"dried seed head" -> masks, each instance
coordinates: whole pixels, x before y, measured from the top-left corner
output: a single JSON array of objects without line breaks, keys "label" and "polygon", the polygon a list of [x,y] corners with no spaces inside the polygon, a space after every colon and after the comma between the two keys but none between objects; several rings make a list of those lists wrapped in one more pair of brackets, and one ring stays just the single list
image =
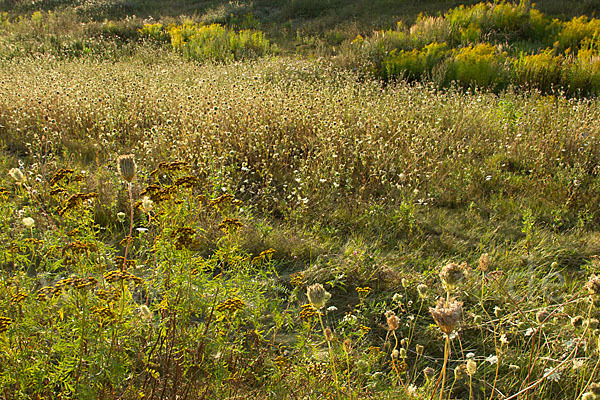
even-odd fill
[{"label": "dried seed head", "polygon": [[147,213],[149,212],[153,209],[154,203],[148,196],[145,196],[142,201],[142,207],[144,212]]},{"label": "dried seed head", "polygon": [[141,305],[140,308],[140,312],[143,319],[147,320],[151,320],[153,316],[153,314],[151,310],[145,305]]},{"label": "dried seed head", "polygon": [[585,284],[584,288],[588,290],[588,291],[592,296],[596,296],[600,294],[600,276],[598,276],[594,274],[593,273],[590,277],[589,281]]},{"label": "dried seed head", "polygon": [[472,376],[476,374],[477,368],[477,364],[473,359],[469,359],[466,364],[466,371],[469,376]]},{"label": "dried seed head", "polygon": [[396,349],[394,349],[391,354],[391,358],[395,360],[396,359],[398,359],[399,355],[399,351]]},{"label": "dried seed head", "polygon": [[428,286],[424,284],[419,284],[417,287],[417,291],[420,298],[423,299],[427,298],[428,296]]},{"label": "dried seed head", "polygon": [[581,399],[584,400],[595,400],[597,396],[594,393],[590,392],[586,392],[582,395]]},{"label": "dried seed head", "polygon": [[584,319],[582,316],[576,316],[572,318],[571,317],[571,322],[574,328],[579,328],[583,325]]},{"label": "dried seed head", "polygon": [[536,313],[536,321],[541,324],[542,323],[548,318],[550,314],[549,313],[546,309],[542,309]]},{"label": "dried seed head", "polygon": [[124,222],[126,217],[126,214],[124,212],[121,212],[117,213],[117,218],[119,222]]},{"label": "dried seed head", "polygon": [[587,326],[588,328],[593,330],[598,328],[600,321],[596,318],[591,318],[584,321],[584,326]]},{"label": "dried seed head", "polygon": [[424,352],[424,346],[419,344],[416,345],[416,350],[417,356],[422,356]]},{"label": "dried seed head", "polygon": [[23,173],[20,169],[16,168],[13,168],[9,170],[8,174],[14,179],[17,184],[21,184],[25,183],[26,179]]},{"label": "dried seed head", "polygon": [[343,345],[344,349],[346,353],[350,353],[352,349],[352,344],[350,339],[348,338],[344,340]]},{"label": "dried seed head", "polygon": [[463,303],[458,301],[453,297],[448,303],[443,299],[439,299],[435,308],[431,308],[429,309],[436,323],[444,333],[448,335],[456,329],[460,321],[462,314],[462,307]]},{"label": "dried seed head", "polygon": [[330,293],[328,293],[320,283],[317,283],[312,285],[307,288],[307,292],[306,294],[310,303],[314,307],[318,310],[322,309],[331,297]]},{"label": "dried seed head", "polygon": [[136,166],[133,154],[129,154],[125,155],[118,156],[117,162],[118,170],[122,178],[126,181],[131,183],[134,179],[136,174]]},{"label": "dried seed head", "polygon": [[489,268],[490,262],[490,258],[488,254],[489,253],[484,253],[480,256],[479,260],[478,265],[479,263],[479,269],[484,272]]},{"label": "dried seed head", "polygon": [[407,353],[406,349],[402,347],[398,350],[399,354],[399,356],[401,359],[405,359],[407,357]]},{"label": "dried seed head", "polygon": [[459,264],[452,262],[442,268],[439,274],[445,289],[448,291],[450,291],[457,287],[465,278],[465,271],[467,267],[466,263]]},{"label": "dried seed head", "polygon": [[31,228],[35,225],[35,221],[33,218],[29,217],[26,217],[22,219],[22,221],[23,225],[27,228]]},{"label": "dried seed head", "polygon": [[460,380],[460,379],[464,378],[466,371],[466,366],[465,364],[461,364],[454,369],[454,375],[456,380]]},{"label": "dried seed head", "polygon": [[329,342],[330,342],[333,340],[334,336],[332,331],[329,326],[324,331],[324,335],[326,340]]},{"label": "dried seed head", "polygon": [[423,371],[423,373],[428,382],[429,381],[435,376],[435,371],[434,369],[430,367],[426,367]]},{"label": "dried seed head", "polygon": [[393,331],[397,330],[399,327],[400,321],[398,317],[396,315],[394,311],[388,310],[385,314],[387,322],[388,330]]}]

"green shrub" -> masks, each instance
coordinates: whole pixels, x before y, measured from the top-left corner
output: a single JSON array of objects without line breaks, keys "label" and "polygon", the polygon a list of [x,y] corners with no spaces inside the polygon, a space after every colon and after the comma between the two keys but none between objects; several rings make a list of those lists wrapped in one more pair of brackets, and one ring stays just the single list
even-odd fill
[{"label": "green shrub", "polygon": [[591,38],[600,35],[600,19],[590,19],[586,16],[581,16],[573,19],[563,25],[563,28],[558,35],[558,44],[562,50],[569,48],[575,49],[587,38]]},{"label": "green shrub", "polygon": [[448,53],[446,44],[434,42],[426,46],[421,50],[416,49],[409,51],[401,50],[399,51],[395,50],[390,53],[383,62],[385,78],[391,78],[397,76],[401,76],[411,80],[416,79],[429,72],[445,58]]},{"label": "green shrub", "polygon": [[512,38],[526,36],[530,14],[530,7],[528,2],[521,1],[519,4],[513,4],[502,1],[498,3],[480,3],[469,7],[462,5],[447,12],[444,17],[449,21],[451,29],[453,41],[463,43],[470,43],[474,41],[476,32],[480,30],[481,34],[487,36],[499,35],[508,36]]},{"label": "green shrub", "polygon": [[273,51],[274,49],[261,31],[247,30],[242,30],[236,33],[218,24],[204,25],[199,24],[185,23],[186,24],[170,26],[168,31],[173,48],[181,52],[188,58],[198,60],[210,59],[219,61],[230,60],[235,60],[265,55]]},{"label": "green shrub", "polygon": [[501,87],[507,83],[507,73],[504,63],[506,56],[506,52],[499,52],[495,46],[486,43],[474,46],[470,46],[455,50],[455,55],[452,64],[450,72],[452,78],[464,86]]},{"label": "green shrub", "polygon": [[568,58],[568,62],[562,72],[563,85],[566,89],[568,93],[575,95],[581,95],[598,94],[600,91],[600,56],[595,49],[591,48],[581,48],[576,55],[572,55]]},{"label": "green shrub", "polygon": [[442,43],[448,41],[450,38],[451,29],[449,21],[443,17],[431,17],[420,15],[413,26],[410,29],[410,35],[417,40],[421,41],[425,44],[436,42]]},{"label": "green shrub", "polygon": [[560,56],[555,56],[551,49],[546,49],[540,53],[529,55],[521,53],[519,57],[511,59],[513,76],[513,80],[516,84],[528,87],[536,87],[544,91],[549,91],[553,85],[559,85],[561,81],[561,70],[564,57]]},{"label": "green shrub", "polygon": [[153,24],[146,24],[138,31],[140,36],[141,37],[150,39],[159,42],[166,42],[170,40],[169,33],[163,28],[163,24],[159,23],[155,23]]}]

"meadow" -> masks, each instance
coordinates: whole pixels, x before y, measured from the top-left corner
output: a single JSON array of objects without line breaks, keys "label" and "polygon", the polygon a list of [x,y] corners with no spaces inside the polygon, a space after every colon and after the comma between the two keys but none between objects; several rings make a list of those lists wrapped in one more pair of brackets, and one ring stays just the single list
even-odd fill
[{"label": "meadow", "polygon": [[[214,3],[201,14],[190,11],[204,6],[189,2],[4,1],[0,8],[0,94],[0,399],[243,399],[593,399],[600,394],[600,177],[600,104],[595,96],[598,24],[593,3],[565,10],[550,0],[534,8],[522,3],[458,7],[445,1],[399,4],[374,1],[377,17],[367,13],[349,25],[333,20],[338,2]],[[498,31],[498,14],[508,21],[539,21],[544,34],[511,48],[514,31]],[[453,15],[471,18],[460,30],[442,29]],[[358,2],[343,5],[340,18],[361,10]],[[432,60],[429,52],[444,47],[443,58]],[[427,69],[428,61],[445,69]]]}]

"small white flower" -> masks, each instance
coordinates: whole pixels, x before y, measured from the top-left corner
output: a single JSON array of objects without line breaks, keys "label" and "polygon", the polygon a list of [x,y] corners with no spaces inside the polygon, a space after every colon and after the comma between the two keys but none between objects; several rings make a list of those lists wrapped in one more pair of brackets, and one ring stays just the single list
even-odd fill
[{"label": "small white flower", "polygon": [[531,328],[529,328],[525,331],[524,335],[527,337],[532,335],[534,331],[534,329],[530,327]]},{"label": "small white flower", "polygon": [[143,234],[147,232],[149,228],[139,227],[135,229],[141,234]]},{"label": "small white flower", "polygon": [[26,217],[22,219],[22,221],[23,225],[27,228],[31,228],[35,225],[35,221],[33,218],[29,217]]},{"label": "small white flower", "polygon": [[333,306],[329,306],[327,309],[328,313],[329,312],[337,311],[338,310],[337,307]]},{"label": "small white flower", "polygon": [[475,357],[475,354],[472,352],[470,352],[466,354],[466,358],[469,359],[471,359]]},{"label": "small white flower", "polygon": [[553,371],[553,368],[546,368],[544,371],[544,375],[546,378],[547,379],[552,381],[557,382],[560,380],[560,375],[558,371],[556,370]]},{"label": "small white flower", "polygon": [[504,345],[508,344],[508,340],[505,334],[502,334],[500,338],[500,342],[503,346]]},{"label": "small white flower", "polygon": [[582,359],[574,359],[573,362],[573,370],[576,370],[581,368],[584,364],[584,360]]},{"label": "small white flower", "polygon": [[496,364],[498,361],[498,357],[495,355],[491,355],[487,357],[486,357],[485,361],[490,363],[492,365]]},{"label": "small white flower", "polygon": [[342,322],[350,323],[351,324],[356,322],[357,321],[357,317],[355,315],[351,314],[347,314],[343,317]]},{"label": "small white flower", "polygon": [[416,396],[417,394],[417,389],[416,385],[412,384],[408,386],[407,391],[410,397],[411,396]]}]

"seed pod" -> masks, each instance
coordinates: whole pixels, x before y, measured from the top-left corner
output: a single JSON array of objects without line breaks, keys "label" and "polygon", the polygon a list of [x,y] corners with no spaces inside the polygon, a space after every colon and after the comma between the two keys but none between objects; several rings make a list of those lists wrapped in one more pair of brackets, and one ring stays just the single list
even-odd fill
[{"label": "seed pod", "polygon": [[136,173],[136,166],[133,154],[129,154],[125,155],[118,156],[117,162],[118,170],[122,178],[126,181],[130,183],[134,180]]}]

